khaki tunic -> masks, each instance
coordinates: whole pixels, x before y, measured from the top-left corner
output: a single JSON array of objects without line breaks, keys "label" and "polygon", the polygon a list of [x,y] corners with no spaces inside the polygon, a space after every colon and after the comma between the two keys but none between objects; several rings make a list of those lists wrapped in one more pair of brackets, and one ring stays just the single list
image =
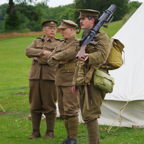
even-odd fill
[{"label": "khaki tunic", "polygon": [[[100,108],[102,104],[102,102],[105,96],[105,92],[99,89],[94,86],[93,77],[93,72],[92,75],[90,78],[90,80],[88,83],[90,86],[91,95],[92,99],[92,106],[90,101],[89,99],[89,104],[90,108],[88,111],[86,108],[85,95],[84,84],[79,84],[77,85],[77,81],[79,80],[79,73],[81,73],[80,70],[81,64],[84,62],[78,61],[76,65],[75,73],[74,76],[73,81],[73,85],[75,85],[78,86],[79,92],[80,98],[79,96],[80,101],[80,105],[83,119],[86,123],[88,123],[98,118],[101,114],[101,110]],[[95,67],[95,69],[100,69],[106,72],[108,71],[100,68],[101,65],[105,63],[107,59],[110,52],[111,46],[110,40],[109,39],[105,32],[104,32],[100,30],[98,34],[97,33],[97,38],[95,38],[95,41],[99,43],[95,46],[89,44],[86,49],[86,53],[89,53],[89,57],[88,61],[84,63],[83,67],[83,71],[87,72],[85,74],[86,76],[91,69],[91,67]]]},{"label": "khaki tunic", "polygon": [[44,50],[53,51],[56,46],[60,41],[59,39],[54,38],[47,40],[42,39],[44,38],[39,38],[35,39],[31,45],[26,48],[26,56],[30,58],[37,57],[38,57],[38,61],[33,60],[32,62],[30,71],[29,76],[28,78],[31,79],[40,79],[40,73],[42,68],[42,79],[47,80],[55,80],[55,74],[56,68],[50,66],[47,62],[47,57],[49,56],[43,56],[41,55]]},{"label": "khaki tunic", "polygon": [[[75,64],[76,60],[75,55],[76,57],[76,53],[75,49],[79,42],[75,36],[72,36],[72,37],[62,42],[58,45],[57,46],[53,52],[49,55],[48,60],[48,64],[57,68],[56,73],[56,78],[55,83],[58,88],[58,101],[59,109],[61,116],[62,117],[77,116],[79,108],[78,99],[77,95],[72,93],[71,87],[74,73],[75,69]],[[69,61],[65,64],[60,64],[60,61]]]},{"label": "khaki tunic", "polygon": [[55,116],[56,114],[56,107],[55,103],[57,99],[56,89],[55,82],[55,76],[56,68],[52,67],[51,66],[47,64],[47,56],[42,56],[42,53],[44,50],[53,51],[56,46],[60,41],[59,39],[54,38],[47,40],[42,39],[44,38],[36,38],[31,45],[26,48],[26,56],[30,57],[28,58],[38,57],[38,61],[37,61],[33,59],[29,75],[29,88],[30,86],[29,97],[30,107],[31,113],[42,113],[42,112],[49,116]]}]

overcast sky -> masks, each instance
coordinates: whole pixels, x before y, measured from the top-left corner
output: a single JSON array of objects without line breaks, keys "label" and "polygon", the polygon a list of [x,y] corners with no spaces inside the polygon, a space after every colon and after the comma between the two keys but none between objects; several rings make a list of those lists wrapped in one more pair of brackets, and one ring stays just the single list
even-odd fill
[{"label": "overcast sky", "polygon": [[[50,7],[56,7],[60,5],[65,5],[73,3],[74,0],[49,0],[48,5]],[[8,3],[8,0],[0,0],[0,5],[6,3]],[[144,0],[132,0],[130,1],[135,1],[144,2]],[[37,0],[39,2],[43,0]]]}]

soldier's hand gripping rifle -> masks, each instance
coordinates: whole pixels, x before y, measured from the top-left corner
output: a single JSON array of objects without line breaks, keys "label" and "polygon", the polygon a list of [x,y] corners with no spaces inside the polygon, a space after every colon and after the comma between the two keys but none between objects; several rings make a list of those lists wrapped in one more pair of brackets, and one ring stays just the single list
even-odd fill
[{"label": "soldier's hand gripping rifle", "polygon": [[[97,37],[97,33],[101,27],[104,25],[104,28],[105,27],[107,28],[109,24],[112,20],[114,18],[113,15],[113,14],[116,9],[116,5],[112,4],[108,9],[104,11],[102,15],[99,19],[97,24],[91,29],[90,30],[90,31],[86,37],[82,37],[84,38],[80,41],[79,46],[81,47],[80,50],[76,56],[76,58],[80,57],[84,59],[85,50],[89,43],[96,45],[98,43],[92,40]],[[106,23],[108,24],[106,25],[103,24]]]}]

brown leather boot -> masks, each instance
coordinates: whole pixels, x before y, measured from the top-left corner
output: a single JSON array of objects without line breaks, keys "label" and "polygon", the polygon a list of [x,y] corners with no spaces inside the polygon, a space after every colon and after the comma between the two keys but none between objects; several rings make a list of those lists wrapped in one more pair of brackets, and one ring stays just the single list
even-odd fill
[{"label": "brown leather boot", "polygon": [[28,139],[40,138],[41,137],[40,130],[38,129],[33,129],[33,133],[32,134]]},{"label": "brown leather boot", "polygon": [[54,138],[54,132],[49,130],[47,130],[44,138],[42,139],[47,139]]}]

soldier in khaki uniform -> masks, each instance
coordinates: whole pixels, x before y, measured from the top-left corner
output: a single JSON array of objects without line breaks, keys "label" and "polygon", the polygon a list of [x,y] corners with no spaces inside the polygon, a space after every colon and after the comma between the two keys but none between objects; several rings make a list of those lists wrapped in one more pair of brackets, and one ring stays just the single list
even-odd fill
[{"label": "soldier in khaki uniform", "polygon": [[48,64],[57,68],[56,73],[56,79],[55,83],[58,89],[58,104],[61,117],[65,118],[64,119],[65,125],[67,132],[67,139],[62,142],[61,144],[75,144],[77,143],[76,140],[78,129],[78,113],[79,109],[78,98],[76,94],[73,94],[71,89],[72,81],[75,69],[76,57],[75,59],[76,53],[75,49],[78,44],[79,41],[77,39],[75,35],[75,31],[74,31],[77,26],[78,25],[69,20],[61,20],[61,24],[58,28],[60,31],[64,39],[64,41],[59,44],[55,49],[48,57]]},{"label": "soldier in khaki uniform", "polygon": [[42,23],[44,35],[43,38],[39,38],[35,39],[31,45],[26,48],[26,56],[30,58],[33,58],[29,75],[29,88],[30,86],[29,96],[30,108],[32,120],[32,124],[33,132],[31,136],[28,138],[31,139],[41,137],[40,130],[40,124],[42,113],[44,113],[46,117],[47,130],[44,139],[54,138],[54,130],[56,115],[56,107],[55,103],[57,100],[57,96],[55,82],[55,76],[56,68],[52,67],[51,66],[47,64],[47,56],[53,51],[55,47],[60,41],[60,40],[55,38],[56,31],[58,22],[54,20],[47,20],[43,22]]},{"label": "soldier in khaki uniform", "polygon": [[[97,118],[99,118],[101,114],[101,110],[100,108],[102,104],[102,102],[105,96],[105,92],[95,87],[94,84],[93,78],[94,70],[99,69],[106,72],[107,74],[107,70],[101,68],[101,64],[102,66],[106,61],[110,52],[111,45],[108,37],[105,32],[104,32],[100,30],[97,34],[97,37],[93,40],[99,43],[95,46],[91,44],[90,44],[86,47],[86,51],[85,58],[78,57],[78,62],[77,62],[74,76],[73,81],[72,90],[75,94],[79,91],[80,98],[79,96],[81,110],[83,119],[86,124],[88,133],[89,144],[100,144],[99,135],[99,128]],[[79,17],[80,21],[81,29],[85,29],[84,30],[83,36],[86,36],[88,34],[89,30],[93,28],[94,26],[98,21],[98,16],[99,12],[94,10],[86,9],[80,9],[80,15]],[[90,101],[90,97],[88,102],[89,104],[89,109],[88,111],[87,106],[86,102],[87,102],[85,95],[88,87],[89,87],[89,95],[91,96],[91,100]],[[79,45],[76,50],[77,50],[77,52],[80,50]]]}]

